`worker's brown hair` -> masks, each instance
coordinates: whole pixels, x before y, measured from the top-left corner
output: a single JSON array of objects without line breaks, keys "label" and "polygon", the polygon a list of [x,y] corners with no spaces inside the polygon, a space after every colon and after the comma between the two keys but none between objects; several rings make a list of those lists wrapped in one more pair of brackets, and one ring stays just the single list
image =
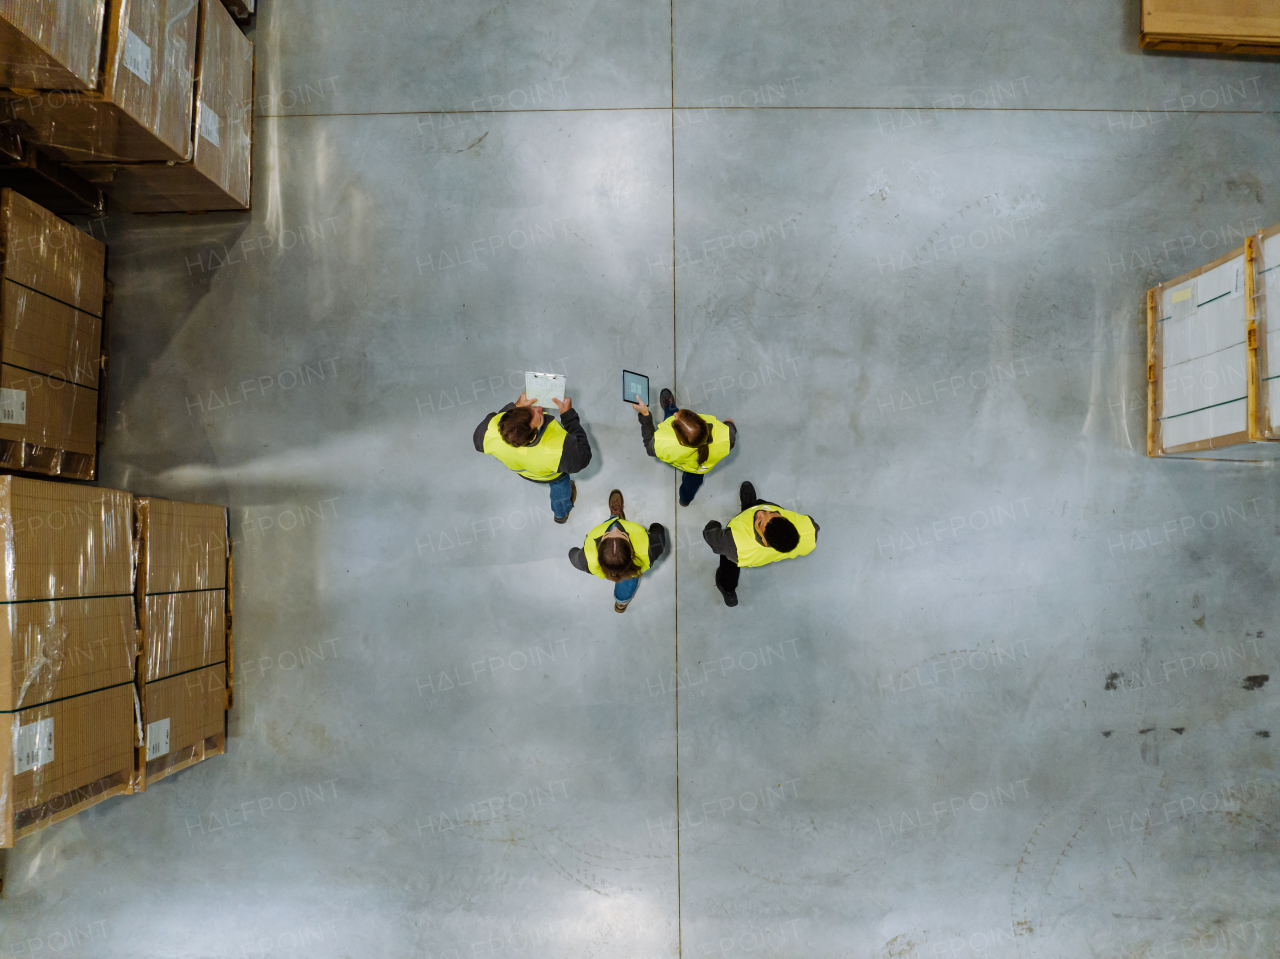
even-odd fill
[{"label": "worker's brown hair", "polygon": [[712,431],[708,423],[691,410],[681,409],[673,416],[673,429],[679,444],[689,448],[698,448],[698,466],[702,465],[708,457]]},{"label": "worker's brown hair", "polygon": [[521,447],[528,446],[537,437],[537,432],[532,425],[532,419],[533,415],[531,407],[518,407],[503,414],[499,422],[499,432],[504,442],[513,447]]},{"label": "worker's brown hair", "polygon": [[629,539],[611,537],[600,540],[598,551],[598,562],[607,579],[616,582],[635,577],[641,573],[635,562],[632,545]]}]

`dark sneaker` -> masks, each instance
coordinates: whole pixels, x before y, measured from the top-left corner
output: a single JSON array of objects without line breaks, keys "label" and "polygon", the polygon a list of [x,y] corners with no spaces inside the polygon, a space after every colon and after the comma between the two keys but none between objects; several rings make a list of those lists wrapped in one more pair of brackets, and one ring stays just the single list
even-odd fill
[{"label": "dark sneaker", "polygon": [[691,501],[687,501],[682,498],[678,498],[678,502],[681,507],[686,507],[690,505]]},{"label": "dark sneaker", "polygon": [[717,581],[716,588],[721,594],[727,607],[734,607],[738,604],[738,600],[736,596],[736,591],[732,592],[726,591]]},{"label": "dark sneaker", "polygon": [[670,389],[663,388],[660,392],[660,402],[664,409],[675,405],[674,395]]},{"label": "dark sneaker", "polygon": [[[576,504],[576,483],[571,480],[571,511],[575,502]],[[552,517],[557,524],[562,524],[566,523],[569,515],[568,513],[563,517]]]},{"label": "dark sneaker", "polygon": [[619,490],[613,489],[609,495],[608,505],[611,516],[625,519],[623,495]]},{"label": "dark sneaker", "polygon": [[620,614],[625,612],[627,608],[629,601],[627,603],[623,603],[615,602],[614,607],[615,612]]},{"label": "dark sneaker", "polygon": [[746,510],[756,503],[757,499],[755,488],[751,482],[743,482],[740,487],[740,502],[742,510]]}]

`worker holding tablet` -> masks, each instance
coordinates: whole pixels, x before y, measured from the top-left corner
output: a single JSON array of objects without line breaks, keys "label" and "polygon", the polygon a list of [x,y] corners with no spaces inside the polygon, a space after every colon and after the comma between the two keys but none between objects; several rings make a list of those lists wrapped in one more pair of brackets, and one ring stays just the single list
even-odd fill
[{"label": "worker holding tablet", "polygon": [[638,413],[644,446],[649,455],[671,465],[683,474],[678,495],[679,504],[686,507],[690,504],[708,472],[736,446],[736,426],[733,420],[720,421],[711,416],[677,408],[672,391],[664,388],[660,394],[664,417],[663,422],[655,428],[646,397],[638,393],[632,406]]},{"label": "worker holding tablet", "polygon": [[615,612],[623,613],[638,589],[639,578],[666,549],[666,530],[660,523],[653,523],[646,529],[639,524],[625,520],[623,494],[616,489],[610,492],[608,503],[610,518],[589,531],[582,547],[569,549],[569,560],[574,567],[614,583]]},{"label": "worker holding tablet", "polygon": [[815,548],[819,527],[809,516],[792,512],[757,498],[753,484],[744,481],[740,488],[741,513],[729,522],[726,529],[717,521],[710,521],[703,530],[704,539],[721,560],[714,581],[727,606],[732,607],[738,604],[736,593],[741,567],[755,567],[808,554]]},{"label": "worker holding tablet", "polygon": [[561,415],[559,424],[522,392],[520,397],[497,412],[488,414],[474,432],[473,443],[477,451],[493,455],[506,466],[528,480],[549,486],[552,512],[556,523],[565,523],[576,499],[576,486],[568,475],[583,470],[590,462],[592,453],[589,441],[569,398],[551,398]]}]

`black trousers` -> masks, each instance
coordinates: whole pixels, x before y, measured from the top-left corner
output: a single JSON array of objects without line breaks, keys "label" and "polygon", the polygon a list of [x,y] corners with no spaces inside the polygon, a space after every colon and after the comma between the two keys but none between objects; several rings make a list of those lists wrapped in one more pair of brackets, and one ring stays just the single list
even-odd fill
[{"label": "black trousers", "polygon": [[715,581],[718,586],[727,592],[735,592],[739,581],[740,569],[736,563],[732,562],[725,556],[721,554],[719,565],[716,572]]},{"label": "black trousers", "polygon": [[[727,592],[735,592],[739,581],[740,569],[737,564],[729,560],[725,556],[721,555],[715,579],[716,583]],[[748,502],[743,498],[740,503],[742,512],[758,505],[764,505],[768,502],[757,497],[754,501]]]}]

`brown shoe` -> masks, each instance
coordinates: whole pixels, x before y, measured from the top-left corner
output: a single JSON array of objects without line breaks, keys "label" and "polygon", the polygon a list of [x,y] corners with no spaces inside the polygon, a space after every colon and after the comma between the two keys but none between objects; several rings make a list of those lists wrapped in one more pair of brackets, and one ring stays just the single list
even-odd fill
[{"label": "brown shoe", "polygon": [[628,603],[620,603],[615,601],[614,608],[615,612],[620,614],[625,612],[627,608]]},{"label": "brown shoe", "polygon": [[619,490],[615,489],[610,492],[608,502],[610,515],[621,519],[625,519],[623,495]]}]

